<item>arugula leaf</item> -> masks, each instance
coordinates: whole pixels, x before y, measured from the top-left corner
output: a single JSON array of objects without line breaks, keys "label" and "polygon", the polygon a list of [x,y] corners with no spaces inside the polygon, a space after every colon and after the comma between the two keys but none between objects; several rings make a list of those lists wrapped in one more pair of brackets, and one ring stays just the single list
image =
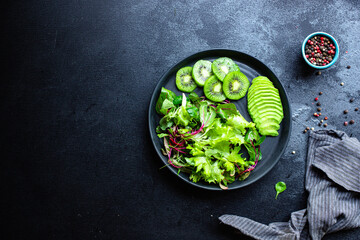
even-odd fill
[{"label": "arugula leaf", "polygon": [[173,92],[163,87],[161,90],[160,95],[157,101],[156,106],[156,112],[159,114],[165,114],[160,111],[162,107],[163,103],[165,100],[166,99],[172,102],[176,96],[177,95]]}]

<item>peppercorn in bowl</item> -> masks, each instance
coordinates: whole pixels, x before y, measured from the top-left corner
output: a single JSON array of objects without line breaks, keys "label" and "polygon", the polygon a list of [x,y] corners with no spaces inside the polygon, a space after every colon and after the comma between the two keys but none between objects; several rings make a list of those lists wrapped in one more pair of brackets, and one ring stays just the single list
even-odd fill
[{"label": "peppercorn in bowl", "polygon": [[337,60],[339,56],[339,47],[337,42],[333,36],[324,32],[316,32],[307,36],[304,41],[302,45],[302,54],[305,61],[308,65],[314,68],[319,69],[325,69],[333,65]]}]

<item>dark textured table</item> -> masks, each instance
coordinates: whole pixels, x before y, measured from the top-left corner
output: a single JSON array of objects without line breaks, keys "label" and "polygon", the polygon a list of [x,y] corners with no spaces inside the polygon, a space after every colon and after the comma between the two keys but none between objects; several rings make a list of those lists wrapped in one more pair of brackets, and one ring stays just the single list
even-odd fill
[{"label": "dark textured table", "polygon": [[[4,69],[1,83],[2,155],[1,159],[2,219],[6,220],[7,239],[248,239],[236,231],[219,223],[218,216],[227,213],[241,215],[266,224],[275,221],[287,221],[292,211],[305,208],[307,196],[304,190],[304,182],[307,135],[302,133],[306,125],[320,130],[317,118],[312,116],[316,109],[314,99],[320,91],[324,92],[320,99],[323,116],[328,116],[328,129],[339,129],[360,138],[360,114],[353,109],[360,106],[359,66],[360,12],[358,1],[320,1],[309,3],[301,1],[156,1],[11,1],[1,7],[2,40],[2,65]],[[165,169],[159,170],[162,164],[155,152],[149,136],[147,116],[150,97],[161,75],[177,62],[196,52],[215,48],[227,48],[244,52],[261,60],[276,74],[286,89],[291,102],[293,127],[289,144],[284,154],[272,171],[259,181],[245,188],[231,191],[213,192],[195,188],[185,183]],[[324,31],[333,35],[340,44],[340,57],[334,66],[318,75],[304,63],[300,53],[301,40],[314,31]],[[359,239],[360,229],[328,235],[324,239]],[[275,200],[274,184],[284,180],[289,188]],[[356,120],[354,125],[343,126],[343,121]],[[351,97],[356,98],[353,103],[348,102]],[[342,114],[345,109],[350,110],[347,115]]]}]

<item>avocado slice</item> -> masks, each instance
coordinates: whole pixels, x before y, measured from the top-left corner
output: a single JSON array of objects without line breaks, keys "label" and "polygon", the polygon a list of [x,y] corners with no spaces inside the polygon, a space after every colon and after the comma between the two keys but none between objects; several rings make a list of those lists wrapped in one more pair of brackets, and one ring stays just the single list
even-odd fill
[{"label": "avocado slice", "polygon": [[277,103],[279,104],[277,105],[281,105],[281,101],[278,96],[274,95],[275,94],[269,93],[264,92],[259,95],[261,96],[256,97],[254,96],[250,98],[249,97],[248,104],[250,106],[258,104],[261,104],[261,102],[266,101],[273,101]]},{"label": "avocado slice", "polygon": [[272,136],[278,136],[279,134],[277,130],[272,128],[261,128],[260,130],[259,128],[259,132],[261,135]]},{"label": "avocado slice", "polygon": [[272,82],[266,77],[263,76],[259,76],[255,78],[252,80],[252,83],[263,82],[268,82],[272,84]]},{"label": "avocado slice", "polygon": [[259,94],[263,92],[271,93],[277,96],[278,98],[279,96],[279,94],[277,90],[278,89],[266,87],[257,87],[248,92],[248,95],[250,98],[255,95],[257,96]]},{"label": "avocado slice", "polygon": [[257,116],[257,118],[253,121],[258,124],[268,122],[275,122],[279,125],[283,118],[284,117],[277,113],[270,113],[266,112]]},{"label": "avocado slice", "polygon": [[281,105],[274,101],[268,101],[270,100],[265,101],[261,102],[262,103],[255,106],[251,106],[250,109],[248,105],[248,111],[252,113],[260,112],[262,110],[266,110],[270,112],[274,111],[278,111],[282,116],[283,114],[283,109]]},{"label": "avocado slice", "polygon": [[283,112],[283,108],[280,97],[278,89],[276,89],[271,81],[267,78],[263,76],[260,76],[252,80],[252,84],[248,91],[247,97],[248,107],[248,111],[260,134],[264,135],[273,136],[277,136],[278,134],[277,130],[279,130],[281,122],[284,116]]},{"label": "avocado slice", "polygon": [[250,87],[249,89],[249,93],[247,94],[251,94],[258,93],[258,91],[269,91],[273,92],[277,94],[279,94],[278,90],[275,88],[267,86],[261,85],[257,85],[259,86]]}]

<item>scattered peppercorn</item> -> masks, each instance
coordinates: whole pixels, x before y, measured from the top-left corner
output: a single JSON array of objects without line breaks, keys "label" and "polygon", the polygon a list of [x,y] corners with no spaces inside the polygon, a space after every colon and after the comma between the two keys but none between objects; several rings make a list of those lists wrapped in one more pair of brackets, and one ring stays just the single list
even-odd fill
[{"label": "scattered peppercorn", "polygon": [[297,152],[293,151],[292,150],[292,154],[295,154]]},{"label": "scattered peppercorn", "polygon": [[348,123],[353,124],[356,122],[354,120],[349,120],[351,121]]},{"label": "scattered peppercorn", "polygon": [[314,129],[312,126],[311,130],[313,131]]},{"label": "scattered peppercorn", "polygon": [[328,124],[326,123],[322,126],[327,127]]},{"label": "scattered peppercorn", "polygon": [[344,82],[341,82],[340,85],[343,86],[344,84]]},{"label": "scattered peppercorn", "polygon": [[358,111],[360,109],[357,107],[356,106],[355,111]]},{"label": "scattered peppercorn", "polygon": [[307,127],[306,130],[310,130],[310,127]]},{"label": "scattered peppercorn", "polygon": [[322,95],[323,93],[324,92],[319,92],[319,95]]},{"label": "scattered peppercorn", "polygon": [[321,75],[321,72],[319,71],[315,73],[317,74],[315,75]]},{"label": "scattered peppercorn", "polygon": [[316,105],[318,106],[321,106],[321,103],[319,102],[318,101]]},{"label": "scattered peppercorn", "polygon": [[322,125],[321,121],[319,124],[318,122],[318,126],[322,126]]},{"label": "scattered peppercorn", "polygon": [[323,123],[324,120],[319,121],[322,123]]},{"label": "scattered peppercorn", "polygon": [[347,69],[350,69],[352,67],[349,65],[348,64]]},{"label": "scattered peppercorn", "polygon": [[344,126],[347,126],[348,124],[348,122],[346,120],[344,123]]},{"label": "scattered peppercorn", "polygon": [[344,114],[347,114],[348,112],[348,110],[344,110]]},{"label": "scattered peppercorn", "polygon": [[325,117],[324,120],[328,120],[328,117]]},{"label": "scattered peppercorn", "polygon": [[318,110],[316,111],[319,111],[320,113],[321,109],[320,107],[316,109]]},{"label": "scattered peppercorn", "polygon": [[319,111],[318,116],[321,116],[321,112],[320,113]]},{"label": "scattered peppercorn", "polygon": [[352,98],[351,97],[350,102],[352,102],[356,99]]},{"label": "scattered peppercorn", "polygon": [[306,133],[308,131],[306,129],[302,132]]}]

